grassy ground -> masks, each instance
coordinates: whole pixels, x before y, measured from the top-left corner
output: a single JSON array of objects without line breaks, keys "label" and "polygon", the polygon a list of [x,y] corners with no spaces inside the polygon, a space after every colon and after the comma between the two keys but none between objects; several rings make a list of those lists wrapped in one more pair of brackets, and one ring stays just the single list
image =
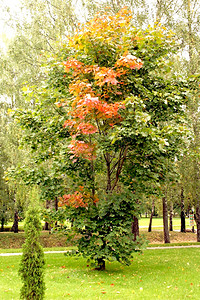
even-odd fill
[{"label": "grassy ground", "polygon": [[[155,244],[163,243],[163,237],[162,218],[153,218],[153,225],[152,232],[148,233],[147,231],[149,219],[147,218],[143,218],[139,220],[140,226],[140,234],[144,234],[146,238],[150,243]],[[6,231],[4,232],[0,232],[0,252],[2,248],[3,249],[16,249],[21,248],[24,242],[25,238],[23,230],[17,233]],[[66,245],[66,237],[61,234],[49,234],[49,232],[43,231],[41,235],[40,241],[43,247],[47,248],[54,247],[62,247],[71,246],[70,244]],[[195,243],[196,241],[196,234],[191,232],[184,233],[180,233],[180,218],[174,218],[174,227],[179,229],[179,231],[170,232],[170,237],[171,243],[186,243],[190,242]],[[20,222],[20,229],[23,229],[23,223]],[[189,220],[187,219],[185,224],[189,224]]]},{"label": "grassy ground", "polygon": [[[24,232],[15,233],[11,232],[3,232],[5,233],[0,233],[0,253],[2,249],[10,249],[12,252],[12,249],[16,249],[21,248],[25,240]],[[47,232],[43,231],[41,234],[40,240],[41,244],[44,248],[61,247],[71,246],[70,244],[66,244],[66,238],[64,235],[60,234],[50,234]],[[186,243],[190,242],[195,243],[196,241],[196,234],[194,233],[189,232],[185,233],[175,232],[170,232],[170,235],[171,243]],[[161,231],[155,231],[148,233],[148,232],[143,230],[139,232],[144,235],[148,241],[152,244],[158,244],[163,243],[163,232]]]},{"label": "grassy ground", "polygon": [[[66,257],[62,254],[51,254],[45,255],[46,261],[46,269],[45,278],[47,290],[45,299],[51,300],[62,299],[84,300],[105,299],[107,300],[112,299],[128,300],[135,299],[147,300],[152,299],[194,299],[199,299],[200,289],[200,281],[199,277],[200,267],[200,248],[193,249],[183,249],[145,250],[143,255],[134,254],[133,261],[130,267],[123,266],[117,263],[107,263],[107,270],[104,272],[93,271],[88,267],[85,259],[81,258],[74,258]],[[11,300],[19,299],[19,293],[21,285],[20,280],[17,273],[19,265],[20,257],[2,257],[0,261],[0,298],[4,300]]]},{"label": "grassy ground", "polygon": [[[158,229],[162,230],[163,226],[163,219],[161,218],[154,217],[152,221],[152,226],[155,231],[155,229],[158,230]],[[147,229],[149,225],[149,218],[142,217],[139,221],[140,229],[143,230]],[[180,230],[181,225],[181,221],[179,217],[175,217],[174,219],[173,217],[173,224],[174,230]],[[9,231],[12,226],[12,222],[8,222],[7,226],[6,224],[5,226],[5,230],[8,231]],[[190,224],[189,218],[186,218],[186,229],[191,229]],[[23,222],[19,222],[19,230],[21,231],[23,230],[24,222],[22,221]],[[44,221],[43,224],[44,226]],[[195,227],[196,229],[196,226]]]},{"label": "grassy ground", "polygon": [[[96,299],[131,299],[139,299],[143,300],[148,299],[199,299],[200,289],[200,282],[199,278],[200,266],[200,248],[191,249],[183,249],[145,250],[143,255],[134,254],[132,265],[130,267],[122,266],[117,263],[107,263],[107,268],[106,272],[93,271],[88,267],[85,259],[81,258],[72,258],[66,257],[62,254],[46,254],[46,267],[45,278],[47,290],[45,299],[51,300],[62,299],[82,300],[87,299],[91,300]],[[0,299],[5,300],[19,299],[21,281],[17,274],[20,260],[20,256],[13,257],[1,257],[0,262]],[[0,233],[0,252],[20,252],[24,239],[24,232],[20,231],[17,235],[11,232]],[[144,234],[153,245],[163,243],[162,219],[153,219],[153,231],[148,234],[147,229],[149,220],[144,218],[140,220],[140,233]],[[45,247],[45,251],[52,250],[66,250],[66,238],[61,234],[50,234],[47,232],[42,232],[41,237],[41,244]],[[175,231],[170,233],[171,243],[183,243],[196,242],[196,234],[190,232],[184,233]],[[174,219],[174,225],[180,228],[180,219]],[[23,229],[23,223],[21,223],[20,229]]]},{"label": "grassy ground", "polygon": [[[158,218],[154,217],[152,221],[152,226],[154,230],[158,230],[158,229],[162,230],[163,226],[163,220],[162,218]],[[139,221],[140,229],[142,230],[144,228],[148,228],[149,224],[149,218],[141,218]],[[181,219],[177,217],[175,218],[173,218],[173,230],[179,230],[180,232],[181,224]],[[186,218],[186,229],[191,229],[189,218]]]}]

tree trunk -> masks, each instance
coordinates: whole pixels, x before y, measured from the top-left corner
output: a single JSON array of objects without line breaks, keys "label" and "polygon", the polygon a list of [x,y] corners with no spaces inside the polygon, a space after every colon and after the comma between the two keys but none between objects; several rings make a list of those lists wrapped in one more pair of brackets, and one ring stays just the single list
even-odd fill
[{"label": "tree trunk", "polygon": [[164,242],[166,243],[170,243],[170,240],[168,226],[168,215],[167,200],[165,195],[162,200],[163,200],[163,218],[164,234]]},{"label": "tree trunk", "polygon": [[185,234],[186,230],[185,219],[184,203],[184,190],[182,185],[181,188],[181,232],[184,232]]},{"label": "tree trunk", "polygon": [[45,231],[49,231],[50,229],[49,223],[47,222],[45,222],[44,229]]},{"label": "tree trunk", "polygon": [[[55,197],[55,209],[57,212],[58,208],[58,197]],[[55,227],[57,227],[57,220],[55,223]]]},{"label": "tree trunk", "polygon": [[97,264],[98,264],[96,268],[94,269],[97,270],[101,271],[105,270],[105,260],[102,258],[98,259],[97,260]]},{"label": "tree trunk", "polygon": [[18,233],[18,211],[16,210],[14,214],[14,220],[11,230],[12,231],[15,233]]},{"label": "tree trunk", "polygon": [[169,225],[170,229],[168,230],[173,231],[173,204],[171,201],[170,206],[170,227]]},{"label": "tree trunk", "polygon": [[133,236],[133,240],[136,241],[137,236],[139,236],[139,221],[137,217],[135,216],[133,216],[132,229]]},{"label": "tree trunk", "polygon": [[200,242],[200,206],[198,202],[196,209],[196,214],[195,219],[197,227],[197,242]]},{"label": "tree trunk", "polygon": [[[50,229],[49,223],[47,222],[45,222],[44,229],[45,231],[49,231]],[[48,209],[50,206],[50,200],[46,200],[46,208]]]},{"label": "tree trunk", "polygon": [[4,227],[5,219],[3,216],[1,219],[1,232],[5,231],[4,230]]},{"label": "tree trunk", "polygon": [[197,64],[196,63],[194,60],[194,42],[192,28],[192,19],[191,4],[190,0],[187,0],[186,4],[187,16],[188,35],[189,57],[189,72],[190,74],[194,74],[195,73]]},{"label": "tree trunk", "polygon": [[158,0],[156,2],[156,20],[154,20],[158,23],[162,22],[161,21],[161,17],[162,11],[161,6],[162,8],[162,1]]},{"label": "tree trunk", "polygon": [[152,230],[152,222],[154,211],[154,199],[152,202],[152,208],[150,218],[148,230],[148,232],[151,232]]}]

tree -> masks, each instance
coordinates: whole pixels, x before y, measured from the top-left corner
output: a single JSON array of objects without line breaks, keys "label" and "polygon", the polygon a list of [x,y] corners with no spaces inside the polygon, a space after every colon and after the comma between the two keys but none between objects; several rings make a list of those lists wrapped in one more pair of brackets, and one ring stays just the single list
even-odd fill
[{"label": "tree", "polygon": [[[199,161],[200,139],[199,102],[199,79],[198,77],[195,87],[193,87],[193,97],[190,108],[190,112],[192,116],[192,123],[194,138],[191,144],[191,154],[192,160],[194,181],[195,199],[196,214],[197,234],[197,241],[200,242],[200,200],[199,196],[200,186],[200,174]],[[199,69],[199,56],[198,51],[200,39],[198,34],[193,28],[195,22],[198,27],[198,20],[200,13],[200,8],[196,2],[190,1],[185,2],[187,14],[188,35],[189,55],[189,65],[188,70],[190,75],[194,75]],[[197,12],[196,17],[193,12],[197,10],[198,14]]]},{"label": "tree", "polygon": [[[6,125],[6,129],[2,126],[1,135],[4,135],[0,142],[2,151],[6,153],[6,158],[3,158],[0,182],[3,184],[2,189],[4,193],[1,198],[2,206],[2,222],[4,222],[5,217],[9,215],[8,207],[12,207],[12,212],[15,205],[15,225],[17,225],[17,208],[19,202],[16,198],[18,191],[21,187],[17,184],[22,181],[19,175],[13,187],[10,180],[8,186],[3,179],[7,167],[11,171],[17,166],[23,164],[20,158],[22,153],[23,160],[27,166],[29,160],[29,170],[34,167],[27,147],[23,153],[18,147],[18,142],[21,138],[20,131],[16,129],[16,124],[12,124],[13,120],[7,113],[6,109],[27,108],[31,109],[36,105],[33,101],[25,102],[23,95],[23,85],[28,84],[30,89],[34,86],[38,85],[45,77],[41,67],[42,51],[53,52],[56,40],[64,36],[75,29],[77,21],[74,11],[74,5],[71,1],[51,0],[39,0],[35,1],[31,0],[21,0],[19,3],[19,9],[13,10],[9,3],[1,1],[1,6],[2,12],[1,17],[8,28],[12,30],[14,34],[11,38],[6,40],[5,47],[1,52],[0,65],[1,74],[0,83],[0,97],[4,107],[4,120]],[[53,182],[54,186],[58,186],[56,180],[52,180],[52,175],[49,178],[43,181],[43,188],[48,186],[47,180]],[[38,175],[37,180],[39,181],[43,170],[37,173]],[[8,205],[8,196],[12,205]],[[43,171],[43,178],[48,177],[48,171],[46,177]],[[13,226],[15,227],[15,231],[17,231],[17,226]],[[5,193],[6,188],[9,193]],[[48,191],[50,194],[50,186]]]},{"label": "tree", "polygon": [[[66,57],[63,63],[66,72],[63,76],[68,95],[57,100],[57,106],[67,111],[68,117],[64,124],[71,136],[69,140],[69,158],[75,171],[80,164],[86,169],[90,169],[90,175],[85,179],[84,186],[77,189],[77,178],[73,178],[75,183],[71,193],[64,195],[60,201],[60,206],[66,206],[66,210],[73,220],[73,227],[82,235],[79,245],[79,250],[97,261],[99,269],[105,269],[105,259],[110,259],[112,255],[116,260],[128,262],[125,256],[125,250],[121,252],[121,245],[114,243],[117,235],[114,220],[118,220],[117,230],[124,235],[128,228],[122,226],[122,219],[124,225],[129,226],[128,218],[129,212],[134,210],[138,196],[140,192],[133,181],[143,183],[151,178],[152,181],[157,183],[159,179],[166,176],[166,158],[174,157],[184,129],[181,114],[185,113],[181,107],[185,101],[182,95],[179,83],[168,81],[156,72],[156,68],[165,72],[165,64],[163,58],[170,50],[167,45],[173,46],[167,41],[162,28],[151,28],[144,31],[138,30],[130,26],[131,18],[128,11],[124,9],[113,16],[106,14],[97,16],[81,28],[80,32],[69,38],[68,43],[60,52]],[[53,73],[49,73],[50,88],[58,90],[58,86],[55,82],[55,75],[60,78],[61,70],[56,59]],[[118,243],[122,243],[122,238],[120,234]],[[59,79],[59,89],[61,89],[61,83]],[[120,212],[123,211],[123,220]],[[105,224],[102,229],[102,220]],[[128,202],[127,194],[130,198]],[[162,109],[158,110],[159,105]]]},{"label": "tree", "polygon": [[[121,5],[126,5],[132,9],[135,13],[135,24],[144,26],[145,22],[150,22],[155,21],[168,28],[171,28],[176,34],[179,44],[179,48],[178,55],[176,55],[172,58],[173,62],[172,74],[176,74],[184,76],[192,76],[199,73],[199,69],[200,63],[199,58],[200,38],[199,34],[200,30],[199,24],[200,12],[200,8],[199,1],[193,0],[185,0],[179,1],[175,0],[171,1],[163,0],[157,0],[150,3],[148,10],[146,3],[142,2],[142,9],[141,6],[141,2],[133,1],[106,1],[113,9],[117,9]],[[197,215],[199,215],[199,199],[198,195],[199,185],[199,158],[193,155],[194,144],[192,141],[190,150],[188,152],[188,159],[193,165],[193,176],[191,173],[191,168],[186,168],[185,173],[192,175],[187,177],[186,186],[188,181],[195,180],[191,184],[195,182],[196,198],[193,203],[197,210]],[[197,146],[199,138],[199,98],[195,91],[193,100],[191,100],[192,106],[190,106],[190,111],[187,112],[190,119],[194,121],[191,130],[194,134]],[[142,12],[141,14],[137,14],[138,4]],[[184,157],[182,157],[183,166],[184,164]],[[200,241],[200,236],[196,238]],[[145,15],[145,19],[144,21],[143,15]],[[198,90],[198,82],[196,87]],[[192,159],[193,156],[193,163]]]},{"label": "tree", "polygon": [[[142,30],[134,28],[131,24],[131,14],[124,8],[115,15],[98,15],[82,27],[64,43],[58,46],[57,53],[47,59],[48,74],[43,86],[28,95],[37,104],[34,109],[20,112],[18,120],[23,127],[25,138],[31,145],[32,149],[37,149],[36,167],[25,174],[25,167],[20,171],[27,183],[36,182],[44,186],[44,191],[47,191],[48,184],[43,185],[42,177],[48,183],[42,174],[46,174],[46,167],[50,165],[51,180],[51,194],[53,198],[59,196],[59,178],[61,184],[66,183],[65,194],[60,200],[60,205],[65,207],[67,215],[73,222],[73,229],[80,235],[79,251],[97,262],[98,269],[105,269],[105,259],[114,259],[126,263],[130,262],[130,253],[135,248],[131,231],[132,218],[138,214],[138,199],[161,190],[160,182],[164,181],[168,171],[167,162],[174,159],[185,133],[184,122],[184,107],[186,100],[185,91],[181,83],[173,78],[167,79],[168,61],[167,55],[173,53],[174,43],[171,33],[159,26]],[[61,129],[50,131],[64,119],[65,134],[58,134]],[[55,101],[58,108],[50,109]],[[58,189],[53,187],[56,177]],[[43,160],[42,170],[37,168]]]},{"label": "tree", "polygon": [[44,77],[40,67],[41,63],[41,51],[54,51],[55,44],[56,40],[62,38],[75,29],[77,21],[74,12],[73,6],[71,1],[51,0],[35,0],[21,0],[19,4],[21,10],[14,11],[12,16],[11,10],[7,4],[8,3],[2,3],[2,9],[5,21],[7,25],[14,29],[15,35],[8,43],[6,46],[6,52],[2,54],[0,68],[3,69],[0,85],[0,93],[12,99],[13,106],[24,106],[22,94],[22,88],[25,82],[30,85],[34,85],[41,81]]},{"label": "tree", "polygon": [[23,149],[19,150],[19,143],[18,139],[20,135],[20,129],[17,125],[13,126],[13,120],[8,112],[10,109],[10,103],[1,102],[0,117],[0,144],[1,148],[0,157],[0,207],[1,211],[2,221],[9,221],[14,220],[12,229],[16,234],[18,231],[18,210],[23,211],[23,206],[25,206],[26,198],[26,190],[24,186],[20,180],[20,178],[16,181],[12,180],[8,181],[7,170],[9,168],[15,168],[21,161],[25,162],[27,157],[26,153]]},{"label": "tree", "polygon": [[39,300],[44,299],[45,286],[44,279],[44,255],[43,250],[39,242],[39,237],[41,229],[41,223],[38,209],[34,208],[35,207],[30,207],[27,213],[25,221],[25,234],[26,238],[25,243],[23,246],[23,253],[20,265],[19,271],[23,284],[21,291],[21,298],[24,299],[35,300]]},{"label": "tree", "polygon": [[[193,137],[189,146],[188,144],[187,150],[180,160],[181,167],[180,168],[180,173],[183,179],[185,179],[183,188],[188,190],[188,183],[193,187],[193,191],[195,191],[196,197],[192,191],[188,195],[188,201],[190,197],[190,206],[194,205],[197,217],[197,228],[200,228],[199,207],[199,188],[200,184],[199,173],[199,157],[197,153],[199,153],[199,76],[198,76],[200,68],[199,52],[200,38],[199,34],[200,26],[199,28],[200,8],[199,1],[192,0],[172,1],[171,2],[159,0],[156,4],[159,4],[160,16],[161,16],[160,20],[163,24],[164,20],[162,17],[167,15],[169,11],[165,6],[165,4],[176,5],[176,9],[172,10],[168,20],[172,19],[168,24],[176,33],[180,42],[179,57],[176,57],[174,64],[174,71],[185,76],[190,76],[190,89],[191,91],[189,108],[187,112],[191,123],[191,132],[193,132]],[[197,229],[197,241],[200,241],[200,229]]]}]

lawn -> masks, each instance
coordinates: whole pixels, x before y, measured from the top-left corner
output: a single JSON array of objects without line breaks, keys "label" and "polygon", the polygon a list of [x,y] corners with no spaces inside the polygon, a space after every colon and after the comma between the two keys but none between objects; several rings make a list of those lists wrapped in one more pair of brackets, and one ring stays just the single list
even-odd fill
[{"label": "lawn", "polygon": [[[15,233],[11,232],[1,232],[0,235],[0,252],[2,252],[2,249],[10,249],[10,252],[14,251],[12,250],[21,248],[25,240],[25,237],[24,232]],[[41,234],[40,241],[42,246],[46,248],[59,247],[64,247],[68,246],[71,247],[71,243],[66,244],[66,237],[62,234],[49,234],[49,232],[44,232],[44,230]],[[177,232],[179,231],[173,231],[175,232],[170,232],[170,237],[171,243],[186,243],[190,242],[195,243],[197,239],[196,237],[196,233],[189,232],[185,233]],[[156,232],[155,228],[152,232],[148,233],[147,230],[141,230],[140,228],[140,233],[144,235],[149,242],[155,244],[159,243],[163,243],[163,231],[161,230],[157,230]]]},{"label": "lawn", "polygon": [[[162,230],[163,226],[163,219],[159,217],[159,218],[154,217],[152,220],[152,230]],[[145,217],[141,218],[140,218],[139,222],[140,230],[147,230],[149,225],[149,218],[143,218]],[[179,230],[180,232],[181,224],[181,219],[177,217],[175,218],[173,218],[173,230]],[[190,222],[189,218],[187,218],[185,219],[186,223],[186,229],[190,229],[191,230]],[[195,227],[196,229],[196,225],[195,223]]]},{"label": "lawn", "polygon": [[[133,260],[131,266],[123,266],[118,263],[107,263],[107,270],[104,272],[93,271],[88,267],[85,259],[81,258],[74,258],[66,257],[62,254],[45,254],[46,262],[46,299],[50,300],[61,299],[69,299],[78,300],[85,299],[89,300],[98,299],[139,299],[143,300],[148,299],[199,299],[200,291],[200,248],[192,248],[188,249],[183,249],[145,250],[143,255],[134,254]],[[20,256],[15,257],[1,257],[0,264],[0,291],[1,299],[8,300],[19,299],[19,293],[21,285],[17,272],[20,260]]]},{"label": "lawn", "polygon": [[[163,221],[162,217],[156,218],[158,217],[154,217],[152,221],[152,229],[155,230],[162,230],[163,226]],[[139,222],[140,230],[147,230],[149,225],[149,218],[143,217],[139,219]],[[181,219],[178,217],[174,217],[173,220],[173,229],[176,230],[180,230],[181,226]],[[186,217],[185,222],[186,220],[186,229],[191,229],[189,218]],[[19,223],[19,229],[21,232],[24,228],[24,221],[20,222]],[[13,223],[9,221],[7,225],[5,225],[5,229],[8,230],[11,228]],[[41,223],[44,225],[44,222]],[[195,227],[196,229],[196,225],[195,223]]]}]

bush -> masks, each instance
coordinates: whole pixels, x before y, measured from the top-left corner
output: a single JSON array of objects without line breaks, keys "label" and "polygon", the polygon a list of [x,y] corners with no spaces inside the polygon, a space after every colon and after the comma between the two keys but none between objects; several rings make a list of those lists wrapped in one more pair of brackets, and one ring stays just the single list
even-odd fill
[{"label": "bush", "polygon": [[40,234],[42,228],[38,209],[34,208],[30,208],[27,213],[25,221],[25,232],[26,240],[23,246],[23,253],[20,266],[19,271],[23,284],[21,291],[21,299],[35,300],[39,300],[44,299],[45,286],[44,279],[44,264],[45,266],[44,258],[44,254],[43,249],[39,242],[39,238]]}]

